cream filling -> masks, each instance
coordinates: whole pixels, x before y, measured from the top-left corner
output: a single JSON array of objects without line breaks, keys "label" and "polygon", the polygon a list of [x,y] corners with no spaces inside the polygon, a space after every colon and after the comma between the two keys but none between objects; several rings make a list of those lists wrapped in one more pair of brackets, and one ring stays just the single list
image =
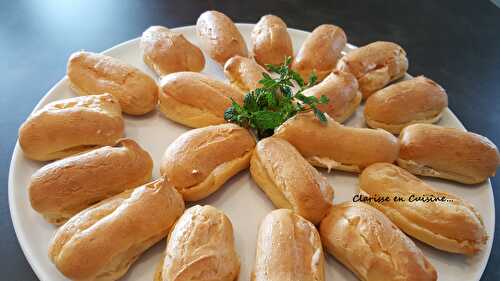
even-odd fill
[{"label": "cream filling", "polygon": [[333,169],[352,172],[360,172],[360,169],[358,165],[354,165],[344,164],[336,161],[329,158],[314,156],[307,158],[306,160],[314,166],[316,166],[323,167],[328,169],[328,173],[330,173],[332,169]]}]

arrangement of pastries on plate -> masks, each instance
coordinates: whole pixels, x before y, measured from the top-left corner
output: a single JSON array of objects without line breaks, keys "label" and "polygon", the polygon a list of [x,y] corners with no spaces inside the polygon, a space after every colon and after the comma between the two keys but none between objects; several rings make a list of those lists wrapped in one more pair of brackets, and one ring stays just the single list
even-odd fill
[{"label": "arrangement of pastries on plate", "polygon": [[[481,251],[489,238],[481,217],[472,205],[463,199],[432,186],[414,175],[440,178],[464,184],[481,183],[494,174],[500,162],[499,152],[493,143],[481,135],[436,125],[448,104],[448,95],[440,85],[425,76],[404,80],[409,64],[406,53],[401,46],[391,42],[375,42],[343,54],[348,39],[342,28],[329,24],[320,25],[309,34],[299,50],[294,51],[285,21],[274,15],[263,16],[253,28],[249,48],[230,17],[216,11],[206,11],[198,18],[195,29],[201,46],[196,46],[181,34],[162,26],[153,26],[144,31],[140,43],[144,62],[158,77],[151,77],[132,65],[106,55],[83,51],[72,54],[68,60],[67,77],[76,97],[49,103],[28,117],[19,130],[19,142],[25,157],[37,161],[50,161],[32,175],[28,190],[31,207],[48,222],[59,226],[48,247],[50,260],[64,276],[72,280],[119,280],[143,252],[166,237],[168,243],[152,280],[159,281],[215,280],[230,281],[238,278],[240,266],[231,220],[214,206],[195,206],[185,209],[185,201],[199,201],[223,187],[225,181],[248,168],[252,178],[276,208],[263,219],[258,232],[252,276],[241,276],[241,280],[263,281],[294,280],[324,280],[325,254],[330,254],[362,280],[437,280],[437,271],[411,238],[446,252],[471,255]],[[269,75],[267,64],[281,64],[286,57],[292,57],[291,66],[305,81],[312,72],[317,75],[318,83],[303,92],[306,97],[327,97],[330,101],[317,107],[326,114],[326,122],[319,121],[312,112],[300,113],[287,120],[275,130],[273,136],[259,140],[247,129],[225,121],[224,112],[233,102],[242,104],[246,93],[259,88],[263,73]],[[124,135],[123,114],[142,115],[157,109],[168,119],[191,128],[166,147],[160,166],[160,178],[152,179],[153,159],[140,144]],[[445,196],[449,201],[428,203],[383,201],[333,203],[336,188],[315,167],[359,173],[359,194],[366,196],[393,196],[426,195]],[[367,129],[342,125],[363,102]],[[228,80],[221,81],[201,73],[208,58],[216,61]]]}]

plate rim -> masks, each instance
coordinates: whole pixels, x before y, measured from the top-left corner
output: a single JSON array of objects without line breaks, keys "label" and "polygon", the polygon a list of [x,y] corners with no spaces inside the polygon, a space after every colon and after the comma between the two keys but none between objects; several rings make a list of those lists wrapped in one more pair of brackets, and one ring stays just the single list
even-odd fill
[{"label": "plate rim", "polygon": [[[19,137],[17,140],[10,160],[8,178],[8,200],[10,216],[13,226],[17,241],[22,251],[24,256],[38,279],[44,281],[48,280],[41,269],[41,264],[35,260],[33,256],[29,255],[29,251],[26,247],[28,238],[20,233],[21,218],[13,212],[14,206],[18,204],[14,200],[13,176],[15,164],[20,153]],[[486,248],[482,250],[487,252],[487,257],[486,261],[477,272],[475,280],[479,281],[483,275],[491,257],[491,251],[495,237],[496,211],[493,189],[490,177],[486,181],[489,186],[490,201],[492,208],[492,232]],[[50,88],[38,102],[28,116],[29,116],[47,103],[46,101],[49,97],[50,93],[67,81],[67,75],[64,75],[61,79]],[[105,54],[111,52],[135,41],[140,40],[140,36],[125,41],[104,50],[98,53]],[[181,32],[184,30],[196,28],[195,24],[171,28],[172,31]],[[446,107],[446,111],[453,116],[463,130],[468,131],[460,120],[449,107]],[[289,27],[286,29],[296,32],[309,34],[312,32]],[[254,26],[254,23],[235,23],[238,28],[243,26],[250,27]],[[357,46],[347,43],[350,48],[358,48]]]}]

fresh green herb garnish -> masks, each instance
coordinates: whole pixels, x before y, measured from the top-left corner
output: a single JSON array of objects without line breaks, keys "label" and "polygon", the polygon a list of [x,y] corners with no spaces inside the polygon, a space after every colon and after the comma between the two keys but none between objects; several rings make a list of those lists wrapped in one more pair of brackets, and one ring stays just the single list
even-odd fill
[{"label": "fresh green herb garnish", "polygon": [[304,96],[302,92],[316,83],[317,79],[316,75],[312,73],[307,84],[298,73],[290,69],[291,58],[287,57],[282,65],[266,65],[269,71],[280,76],[276,78],[272,78],[268,73],[262,73],[263,77],[259,82],[263,86],[245,94],[243,106],[232,100],[232,106],[225,111],[224,117],[226,121],[234,123],[254,131],[259,139],[271,136],[276,128],[299,112],[314,111],[316,117],[322,122],[326,122],[325,114],[317,108],[317,104],[326,104],[330,100],[324,95],[319,99],[313,96]]}]

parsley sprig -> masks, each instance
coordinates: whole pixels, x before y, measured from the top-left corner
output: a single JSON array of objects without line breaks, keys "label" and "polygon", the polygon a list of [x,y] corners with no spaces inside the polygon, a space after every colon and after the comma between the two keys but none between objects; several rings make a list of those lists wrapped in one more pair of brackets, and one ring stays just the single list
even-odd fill
[{"label": "parsley sprig", "polygon": [[326,122],[325,114],[317,108],[317,104],[326,104],[330,100],[324,95],[319,98],[312,96],[305,96],[302,92],[316,83],[317,77],[313,72],[306,84],[299,74],[290,68],[291,61],[291,57],[287,57],[282,65],[266,65],[269,71],[277,74],[275,79],[266,73],[262,73],[263,77],[259,82],[263,86],[245,94],[243,105],[241,105],[232,100],[232,106],[225,111],[224,117],[226,121],[238,124],[243,127],[248,128],[254,131],[259,139],[267,137],[272,135],[275,129],[287,120],[300,112],[313,111],[318,119],[322,122]]}]

